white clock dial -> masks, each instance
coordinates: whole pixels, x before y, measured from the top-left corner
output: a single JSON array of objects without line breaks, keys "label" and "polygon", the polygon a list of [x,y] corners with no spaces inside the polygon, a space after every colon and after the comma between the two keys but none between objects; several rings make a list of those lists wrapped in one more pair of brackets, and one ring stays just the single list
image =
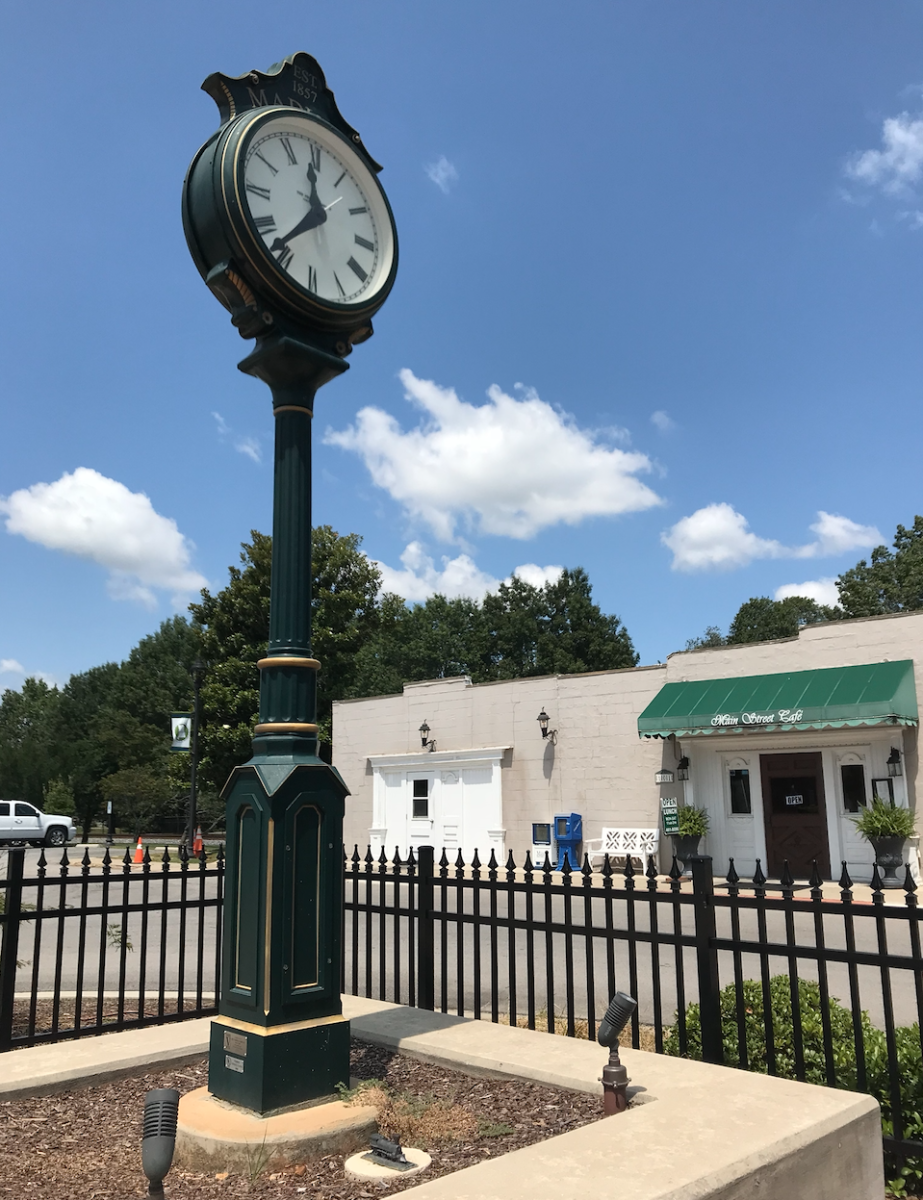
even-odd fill
[{"label": "white clock dial", "polygon": [[393,260],[393,241],[387,208],[369,170],[349,147],[317,123],[285,115],[260,126],[245,151],[241,198],[263,247],[286,275],[322,301],[344,304],[360,304],[374,295],[386,280]]}]

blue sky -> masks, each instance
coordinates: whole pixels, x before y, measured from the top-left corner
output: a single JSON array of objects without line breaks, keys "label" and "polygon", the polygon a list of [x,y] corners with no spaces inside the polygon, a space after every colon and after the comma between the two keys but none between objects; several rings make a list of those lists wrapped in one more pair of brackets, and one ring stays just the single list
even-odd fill
[{"label": "blue sky", "polygon": [[725,627],[743,600],[798,584],[827,596],[831,579],[921,510],[923,161],[923,8],[916,0],[744,3],[733,0],[334,2],[33,2],[7,4],[0,19],[4,61],[3,285],[0,289],[0,689],[34,672],[56,679],[119,658],[203,586],[221,587],[251,527],[270,531],[272,430],[268,389],[235,369],[248,349],[197,275],[184,243],[178,202],[187,161],[217,125],[217,109],[198,87],[214,69],[237,75],[303,48],[318,57],[343,112],[378,160],[399,228],[401,264],[395,289],[346,375],[321,391],[315,415],[315,521],[360,534],[391,586],[416,599],[433,590],[477,594],[517,570],[538,581],[562,566],[585,566],[601,607],[622,617],[645,663],[660,660],[712,623]]}]

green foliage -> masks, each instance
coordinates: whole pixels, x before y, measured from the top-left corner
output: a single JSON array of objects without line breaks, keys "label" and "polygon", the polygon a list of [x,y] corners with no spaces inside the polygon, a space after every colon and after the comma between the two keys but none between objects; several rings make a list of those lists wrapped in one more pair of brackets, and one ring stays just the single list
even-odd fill
[{"label": "green foliage", "polygon": [[794,596],[781,600],[773,600],[768,597],[751,598],[740,607],[730,626],[727,637],[727,644],[742,644],[797,636],[800,628],[806,624],[839,619],[843,614],[839,609],[820,605],[810,598]]},{"label": "green foliage", "polygon": [[55,775],[56,721],[62,695],[56,687],[51,687],[43,680],[27,677],[20,691],[5,689],[0,700],[0,798],[23,800],[42,808],[45,789]]},{"label": "green foliage", "polygon": [[907,838],[913,836],[915,829],[914,813],[909,809],[895,806],[882,800],[876,794],[871,805],[865,808],[853,821],[857,831],[867,839],[882,837],[900,837]]},{"label": "green foliage", "polygon": [[41,807],[44,812],[53,815],[59,815],[71,817],[75,816],[76,811],[72,787],[65,781],[60,779],[54,779],[47,784],[44,791],[44,801]]},{"label": "green foliage", "polygon": [[893,551],[881,544],[871,552],[870,561],[862,560],[853,568],[844,572],[837,580],[841,606],[847,617],[859,617],[901,612],[923,608],[923,516],[917,515],[910,529],[898,524],[893,544]]},{"label": "green foliage", "polygon": [[706,810],[692,805],[683,805],[678,810],[678,817],[679,835],[686,837],[701,837],[707,834],[709,827],[709,817]]},{"label": "green foliage", "polygon": [[727,644],[727,639],[718,626],[712,625],[707,627],[703,634],[697,637],[687,640],[685,647],[686,651],[704,648],[715,647],[719,647]]},{"label": "green foliage", "polygon": [[[860,1015],[860,1034],[865,1055],[867,1090],[881,1105],[883,1131],[887,1136],[893,1132],[892,1086],[899,1092],[904,1125],[903,1137],[915,1139],[923,1137],[923,1066],[918,1025],[897,1028],[895,1037],[898,1079],[890,1078],[886,1033],[873,1027],[865,1010]],[[824,1043],[823,1008],[819,984],[799,979],[797,990],[801,1024],[805,1083],[828,1084]],[[770,978],[770,1013],[767,1021],[772,1030],[775,1055],[775,1074],[782,1078],[797,1079],[791,985],[788,976],[781,975]],[[831,997],[827,1002],[835,1087],[860,1091],[856,1060],[856,1033],[850,1010]],[[744,980],[739,1001],[743,1010],[747,1068],[758,1073],[768,1074],[767,1022],[761,981]],[[733,1067],[741,1067],[736,986],[731,983],[720,992],[720,1003],[724,1064]],[[911,1159],[904,1164],[888,1163],[889,1187],[894,1195],[903,1196],[923,1182],[923,1159]],[[699,1004],[692,1003],[686,1007],[687,1058],[702,1060],[701,1014]],[[664,1041],[664,1053],[680,1057],[678,1020]]]}]

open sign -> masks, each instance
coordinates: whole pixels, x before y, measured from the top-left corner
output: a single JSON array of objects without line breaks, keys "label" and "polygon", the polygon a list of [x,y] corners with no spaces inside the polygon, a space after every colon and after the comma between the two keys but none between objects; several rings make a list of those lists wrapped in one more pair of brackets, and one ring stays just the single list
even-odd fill
[{"label": "open sign", "polygon": [[803,805],[804,801],[803,795],[796,794],[794,795],[787,795],[785,798],[785,802],[787,806],[796,806]]}]

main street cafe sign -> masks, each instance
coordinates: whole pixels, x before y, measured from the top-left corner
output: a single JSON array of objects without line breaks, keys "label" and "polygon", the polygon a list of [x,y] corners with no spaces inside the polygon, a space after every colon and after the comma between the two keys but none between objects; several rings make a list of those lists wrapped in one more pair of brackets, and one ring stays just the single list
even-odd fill
[{"label": "main street cafe sign", "polygon": [[850,666],[708,680],[685,680],[665,684],[638,717],[638,732],[641,737],[656,737],[741,734],[753,731],[767,732],[886,725],[917,726],[918,720],[914,665],[910,659]]}]

